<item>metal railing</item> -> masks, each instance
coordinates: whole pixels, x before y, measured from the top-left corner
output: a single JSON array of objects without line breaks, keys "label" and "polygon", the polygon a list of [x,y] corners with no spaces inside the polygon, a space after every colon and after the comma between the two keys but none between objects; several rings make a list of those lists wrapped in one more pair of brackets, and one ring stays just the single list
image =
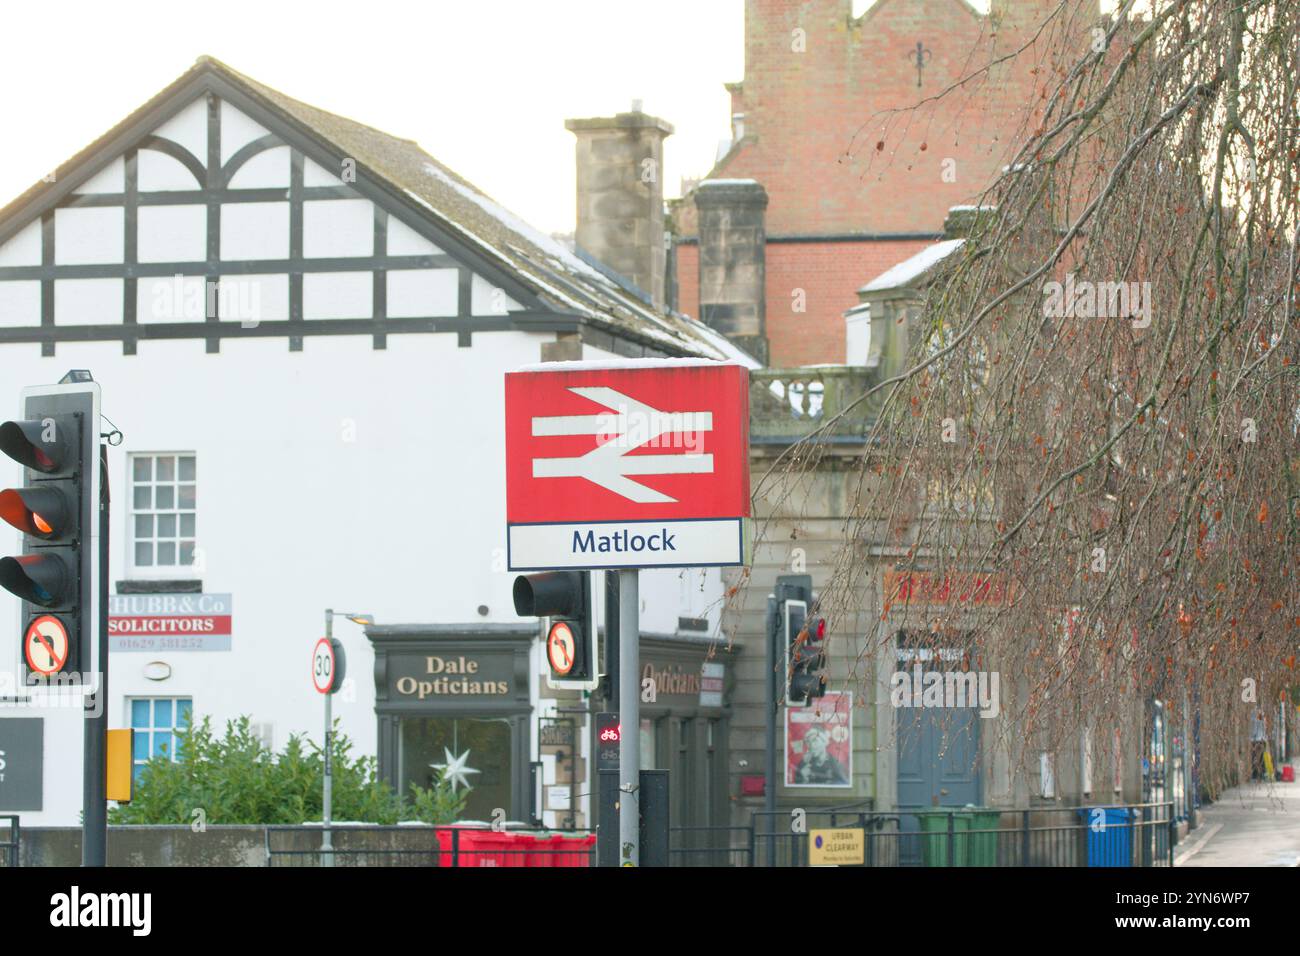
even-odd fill
[{"label": "metal railing", "polygon": [[8,820],[8,838],[0,841],[0,866],[15,867],[19,866],[20,830],[19,816],[15,815],[6,815],[0,814],[0,823]]},{"label": "metal railing", "polygon": [[514,824],[496,828],[488,824],[438,826],[416,825],[331,825],[332,849],[321,849],[322,825],[265,827],[266,866],[323,866],[346,867],[381,866],[476,867],[589,867],[595,865],[595,845],[590,830],[547,831]]},{"label": "metal railing", "polygon": [[888,811],[843,807],[802,810],[796,819],[789,810],[755,811],[749,827],[686,828],[714,832],[702,837],[708,849],[673,848],[674,865],[809,866],[809,831],[817,829],[861,829],[864,867],[1140,867],[1171,866],[1177,837],[1173,802],[1086,807],[1049,807],[1029,809],[902,807]]},{"label": "metal railing", "polygon": [[702,866],[714,867],[725,866],[745,867],[753,865],[755,851],[754,840],[754,828],[750,826],[689,826],[691,827],[669,827],[669,865],[675,867]]},{"label": "metal railing", "polygon": [[863,828],[864,832],[866,866],[881,865],[876,831],[890,815],[872,811],[868,801],[832,807],[800,809],[797,817],[791,810],[755,810],[751,818],[751,826],[754,830],[754,866],[807,866],[808,830],[828,828]]},{"label": "metal railing", "polygon": [[[790,444],[805,437],[845,410],[853,401],[863,395],[875,381],[875,371],[860,367],[829,366],[820,367],[750,370],[750,402],[751,444]],[[883,402],[883,391],[859,404],[818,436],[818,441],[836,443],[862,441]]]},{"label": "metal railing", "polygon": [[[1155,803],[1021,809],[938,807],[901,807],[886,811],[874,810],[866,803],[818,809],[754,811],[749,825],[670,827],[668,865],[676,867],[809,866],[809,831],[823,829],[861,829],[864,867],[1171,867],[1178,834],[1172,801]],[[321,850],[322,826],[267,826],[265,833],[267,866],[595,867],[595,839],[591,830],[548,831],[517,825],[495,828],[485,823],[447,826],[333,826],[334,849]],[[10,866],[17,863],[17,817],[10,817],[13,835],[0,849],[10,848]]]}]

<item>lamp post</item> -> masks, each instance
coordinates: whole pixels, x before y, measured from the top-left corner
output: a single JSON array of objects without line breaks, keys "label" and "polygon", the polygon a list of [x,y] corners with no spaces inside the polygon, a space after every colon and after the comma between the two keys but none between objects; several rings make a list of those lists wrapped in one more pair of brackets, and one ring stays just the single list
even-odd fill
[{"label": "lamp post", "polygon": [[[330,691],[324,694],[324,752],[322,865],[331,868],[334,864],[331,826],[332,818],[332,697],[337,687],[337,678],[331,674],[332,685]],[[374,615],[356,612],[344,612],[326,608],[325,615],[326,632],[325,637],[327,641],[332,641],[333,620],[335,616],[342,616],[360,625],[374,625]]]}]

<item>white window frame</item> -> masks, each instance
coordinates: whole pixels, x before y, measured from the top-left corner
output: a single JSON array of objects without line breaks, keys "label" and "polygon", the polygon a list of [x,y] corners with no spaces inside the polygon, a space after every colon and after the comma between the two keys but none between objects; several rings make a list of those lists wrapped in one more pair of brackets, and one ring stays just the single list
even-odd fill
[{"label": "white window frame", "polygon": [[[131,452],[126,457],[124,486],[126,490],[122,497],[125,501],[124,566],[127,570],[126,578],[138,580],[189,580],[200,576],[200,558],[201,550],[198,544],[197,497],[197,453],[193,450],[171,450],[161,449]],[[137,515],[134,502],[134,463],[139,458],[150,458],[155,460],[160,457],[194,457],[196,461],[195,547],[195,565],[137,565],[135,559],[135,547],[137,540],[135,530],[135,519]],[[177,538],[179,558],[179,543],[181,539],[178,532]],[[156,486],[156,482],[150,480],[151,487]],[[157,514],[152,510],[143,514]],[[150,541],[158,542],[156,536]]]},{"label": "white window frame", "polygon": [[1044,799],[1056,799],[1055,761],[1055,754],[1049,751],[1040,751],[1040,797]]}]

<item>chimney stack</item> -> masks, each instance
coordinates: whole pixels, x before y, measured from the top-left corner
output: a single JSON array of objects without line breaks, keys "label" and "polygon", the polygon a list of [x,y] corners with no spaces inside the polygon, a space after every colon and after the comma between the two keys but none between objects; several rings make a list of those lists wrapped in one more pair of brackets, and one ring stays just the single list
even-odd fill
[{"label": "chimney stack", "polygon": [[610,117],[566,120],[565,127],[576,135],[577,197],[576,245],[644,291],[658,309],[665,304],[665,263],[663,183],[663,140],[675,130],[668,122],[640,111],[640,101],[634,101],[634,111]]},{"label": "chimney stack", "polygon": [[700,319],[725,335],[763,364],[768,365],[768,345],[765,326],[765,212],[769,199],[762,185],[752,180],[704,180],[695,190],[694,197],[698,212]]}]

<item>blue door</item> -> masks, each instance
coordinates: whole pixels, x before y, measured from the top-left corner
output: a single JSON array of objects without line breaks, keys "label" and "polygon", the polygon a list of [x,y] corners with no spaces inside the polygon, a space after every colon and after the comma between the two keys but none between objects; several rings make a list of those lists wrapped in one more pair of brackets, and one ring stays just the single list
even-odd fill
[{"label": "blue door", "polygon": [[906,811],[936,807],[957,807],[980,803],[980,783],[978,771],[979,731],[976,708],[921,708],[895,709],[897,756],[897,804],[900,809],[900,864],[919,865],[922,859],[918,817]]}]

